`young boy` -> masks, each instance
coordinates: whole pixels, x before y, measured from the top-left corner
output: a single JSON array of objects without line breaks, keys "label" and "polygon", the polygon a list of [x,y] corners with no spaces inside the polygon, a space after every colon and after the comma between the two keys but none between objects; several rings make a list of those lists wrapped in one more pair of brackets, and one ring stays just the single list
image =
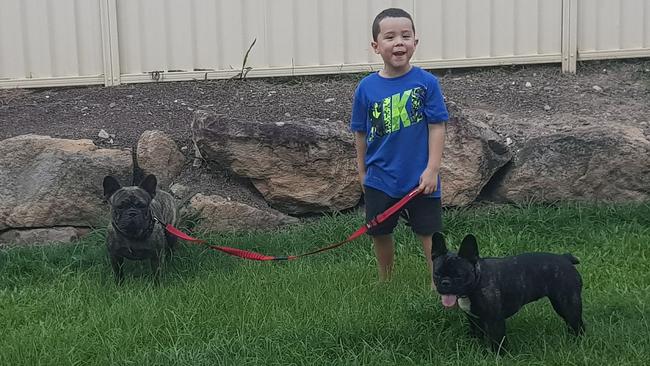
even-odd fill
[{"label": "young boy", "polygon": [[[438,81],[432,74],[409,64],[418,43],[412,18],[405,10],[390,7],[376,16],[372,26],[373,40],[370,45],[383,60],[384,65],[381,70],[366,77],[360,82],[355,92],[352,111],[351,128],[354,132],[359,176],[365,195],[366,217],[368,221],[391,206],[415,188],[423,191],[405,206],[411,228],[421,241],[431,277],[431,256],[432,234],[441,230],[442,219],[441,196],[439,172],[444,144],[445,123],[448,119],[448,114]],[[378,265],[379,279],[383,281],[390,279],[394,258],[394,243],[392,234],[400,216],[396,214],[378,226],[368,231],[372,238]]]}]

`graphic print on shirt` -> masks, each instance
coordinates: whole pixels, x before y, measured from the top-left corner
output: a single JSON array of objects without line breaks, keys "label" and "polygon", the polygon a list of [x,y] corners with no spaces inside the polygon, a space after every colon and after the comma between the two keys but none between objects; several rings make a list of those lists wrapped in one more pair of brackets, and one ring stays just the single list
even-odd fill
[{"label": "graphic print on shirt", "polygon": [[368,141],[372,141],[376,138],[380,138],[403,128],[407,128],[414,124],[421,122],[424,118],[423,112],[424,104],[424,88],[417,87],[400,93],[398,93],[379,101],[372,101],[368,112],[371,123],[371,127]]}]

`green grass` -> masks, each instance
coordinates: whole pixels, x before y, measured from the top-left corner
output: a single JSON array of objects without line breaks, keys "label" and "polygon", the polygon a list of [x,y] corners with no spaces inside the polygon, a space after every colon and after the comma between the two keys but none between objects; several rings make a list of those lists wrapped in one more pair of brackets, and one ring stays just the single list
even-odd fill
[{"label": "green grass", "polygon": [[[0,365],[201,365],[290,364],[383,365],[504,364],[547,365],[644,364],[650,357],[649,317],[650,287],[650,204],[596,206],[567,204],[554,207],[532,206],[523,207],[493,206],[445,211],[445,225],[448,244],[455,248],[465,233],[475,233],[483,256],[510,255],[525,251],[571,252],[582,260],[578,267],[584,279],[584,316],[588,334],[578,340],[570,336],[546,299],[530,304],[507,322],[511,353],[498,358],[482,343],[468,336],[464,316],[457,310],[443,310],[438,297],[431,292],[420,247],[405,226],[399,225],[395,275],[390,283],[378,284],[374,256],[367,236],[336,250],[290,262],[275,263],[246,261],[190,244],[182,244],[160,287],[152,287],[148,264],[129,261],[123,287],[114,285],[104,246],[104,231],[99,230],[75,245],[7,249],[0,252]],[[354,213],[329,217],[280,231],[209,236],[212,243],[254,250],[273,255],[295,254],[342,239],[361,224],[361,215]]]}]

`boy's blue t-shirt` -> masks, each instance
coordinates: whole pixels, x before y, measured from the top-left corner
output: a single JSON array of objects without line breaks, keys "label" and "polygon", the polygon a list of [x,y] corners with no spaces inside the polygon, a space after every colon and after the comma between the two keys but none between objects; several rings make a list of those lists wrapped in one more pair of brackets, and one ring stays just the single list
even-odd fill
[{"label": "boy's blue t-shirt", "polygon": [[[446,122],[449,118],[438,80],[434,75],[414,65],[408,73],[396,78],[384,78],[375,72],[361,80],[355,92],[351,120],[351,129],[356,132],[365,132],[367,145],[365,160],[367,170],[364,185],[380,190],[392,197],[401,198],[419,185],[419,179],[428,164],[428,124]],[[441,198],[440,177],[438,177],[438,188],[431,196]]]}]

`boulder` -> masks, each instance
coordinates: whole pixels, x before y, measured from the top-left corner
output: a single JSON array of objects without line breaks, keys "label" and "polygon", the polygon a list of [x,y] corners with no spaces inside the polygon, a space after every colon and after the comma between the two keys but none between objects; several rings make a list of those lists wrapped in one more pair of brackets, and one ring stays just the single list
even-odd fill
[{"label": "boulder", "polygon": [[[353,136],[346,123],[338,121],[308,120],[301,122],[264,123],[232,120],[207,112],[197,112],[193,121],[193,132],[202,156],[223,166],[240,176],[249,178],[267,201],[275,208],[291,214],[299,214],[339,210],[354,207],[358,202],[361,192],[358,184]],[[448,205],[464,205],[473,202],[495,173],[511,159],[512,155],[502,138],[483,122],[465,115],[452,105],[453,117],[447,128],[447,139],[441,171],[443,190],[443,204]]]},{"label": "boulder", "polygon": [[608,202],[643,201],[650,199],[650,166],[648,162],[650,155],[650,142],[641,129],[630,126],[619,126],[613,125],[589,125],[532,138],[526,141],[517,153],[512,165],[507,171],[494,193],[494,200],[510,202],[527,202],[532,200],[542,202],[571,201],[604,201]]},{"label": "boulder", "polygon": [[161,189],[167,190],[174,179],[178,176],[182,169],[185,162],[185,158],[174,141],[167,135],[163,131],[145,131],[141,136],[137,144],[136,153],[137,165],[143,172],[143,176],[150,174],[155,174],[158,180],[158,184]]},{"label": "boulder", "polygon": [[443,159],[441,169],[442,192],[443,206],[463,206],[475,201],[483,189],[490,181],[494,175],[498,171],[512,159],[512,154],[506,143],[505,139],[495,132],[486,124],[479,119],[463,112],[452,103],[449,107],[451,118],[447,126],[445,148],[443,152]]},{"label": "boulder", "polygon": [[90,140],[68,140],[36,135],[23,135],[0,141],[0,231],[11,229],[40,228],[62,226],[87,227],[94,226],[100,223],[109,209],[103,202],[103,193],[102,182],[105,175],[111,174],[124,181],[130,181],[133,171],[131,150],[100,149]]},{"label": "boulder", "polygon": [[72,242],[89,233],[91,229],[87,228],[63,227],[54,227],[52,228],[45,228],[21,230],[10,230],[0,233],[0,247],[11,243],[11,245],[29,245],[37,243],[42,244],[57,242],[61,242],[65,243]]},{"label": "boulder", "polygon": [[298,219],[273,210],[263,210],[252,207],[245,204],[229,200],[218,195],[212,195],[208,196],[198,193],[190,200],[190,204],[188,208],[189,212],[197,215],[200,222],[196,229],[197,230],[222,232],[227,231],[262,229],[271,229],[285,225],[299,223]]},{"label": "boulder", "polygon": [[265,199],[275,208],[288,214],[301,214],[343,210],[357,205],[361,195],[361,189],[357,177],[354,142],[353,137],[346,124],[340,121],[310,119],[302,121],[291,121],[271,123],[235,120],[206,111],[196,111],[192,123],[192,131],[194,143],[200,149],[202,158],[216,163],[242,177],[248,178]]}]

